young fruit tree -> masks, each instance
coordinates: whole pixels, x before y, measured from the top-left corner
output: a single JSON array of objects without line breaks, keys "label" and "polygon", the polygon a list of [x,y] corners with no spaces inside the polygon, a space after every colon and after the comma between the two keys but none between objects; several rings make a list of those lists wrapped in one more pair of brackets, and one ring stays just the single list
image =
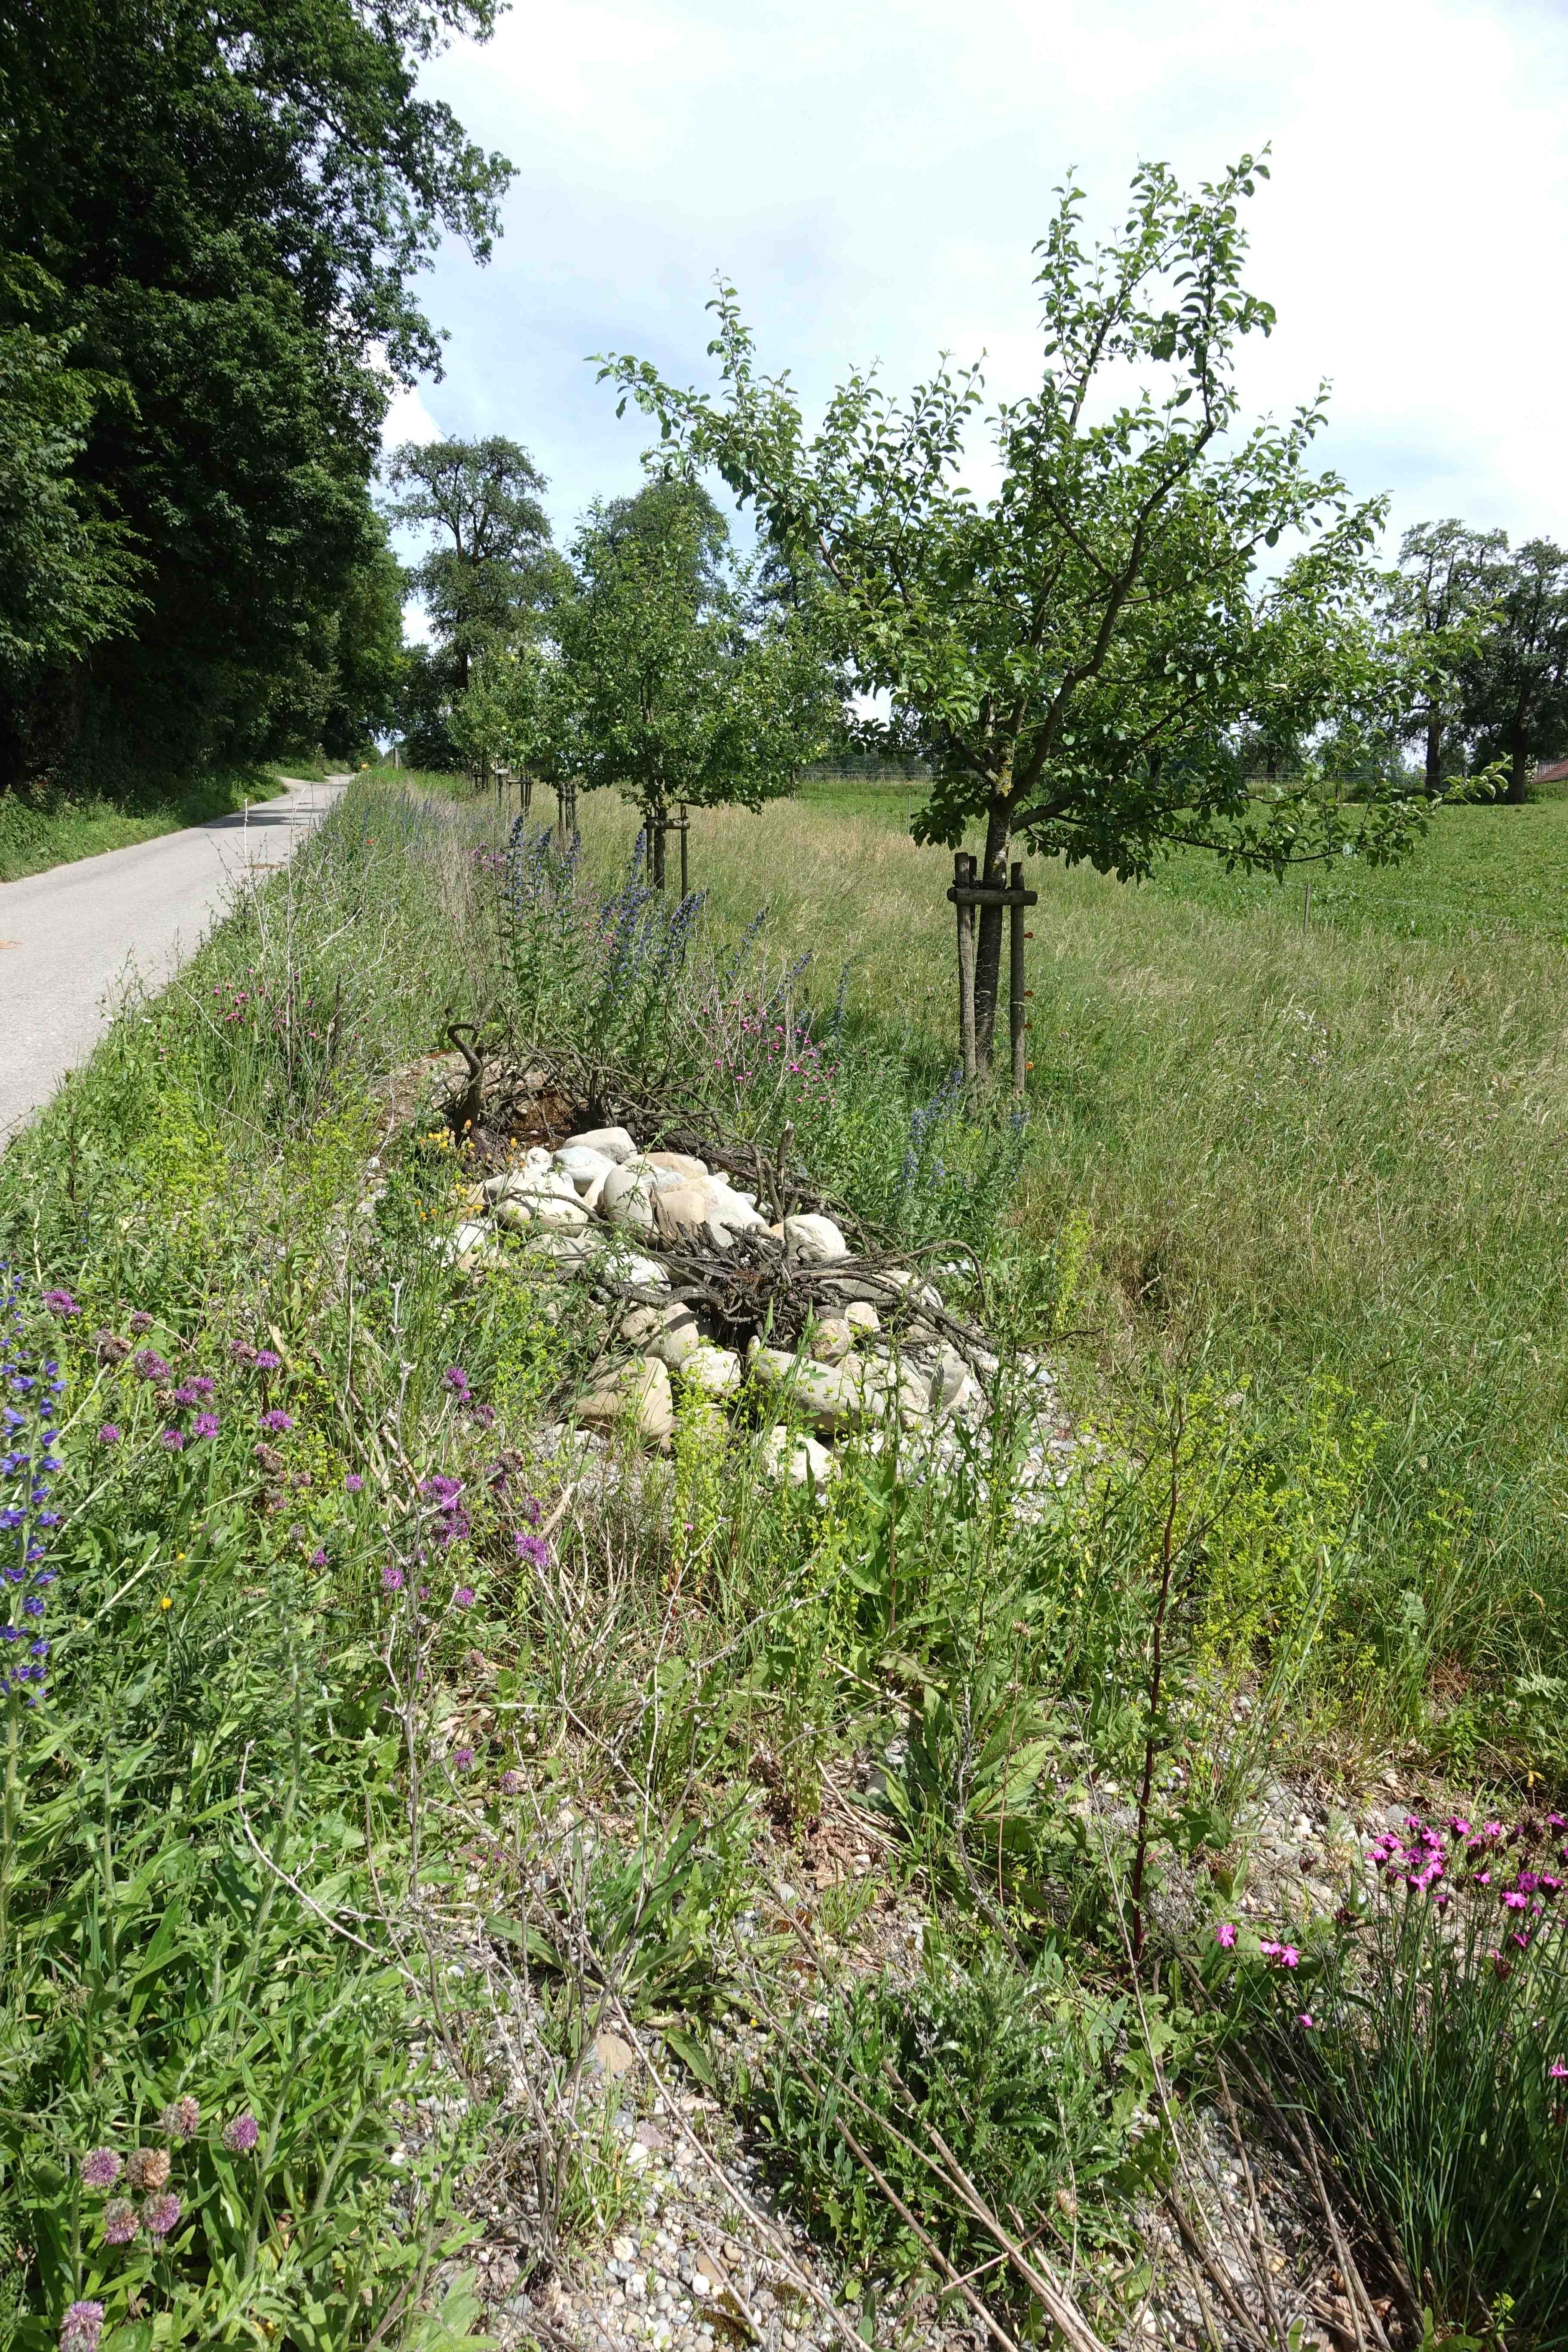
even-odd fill
[{"label": "young fruit tree", "polygon": [[757,604],[743,568],[731,562],[724,520],[700,488],[678,478],[653,481],[637,498],[593,509],[574,548],[575,588],[558,604],[552,623],[561,657],[555,720],[587,785],[615,785],[643,814],[653,882],[665,886],[667,837],[674,807],[757,806],[791,788],[796,768],[824,747],[839,709],[836,679],[825,666],[814,636],[790,611]]},{"label": "young fruit tree", "polygon": [[[1081,236],[1082,191],[1068,183],[1037,254],[1045,362],[1038,391],[990,414],[995,485],[982,496],[965,481],[982,377],[946,365],[900,404],[857,372],[836,391],[812,438],[788,377],[762,375],[732,289],[717,296],[720,395],[676,388],[635,357],[607,354],[600,367],[694,463],[714,467],[743,501],[754,501],[776,546],[826,571],[868,738],[925,758],[934,781],[915,836],[955,848],[971,827],[984,830],[983,886],[1000,892],[1014,844],[1130,878],[1177,845],[1200,845],[1234,864],[1273,869],[1349,847],[1376,858],[1397,855],[1426,812],[1395,788],[1342,807],[1311,778],[1258,785],[1234,754],[1238,730],[1277,728],[1283,707],[1298,737],[1323,723],[1359,659],[1369,548],[1384,515],[1380,502],[1352,502],[1338,475],[1310,472],[1307,453],[1325,417],[1324,389],[1284,421],[1241,425],[1235,373],[1241,343],[1273,326],[1271,307],[1244,289],[1241,205],[1266,167],[1246,155],[1214,184],[1185,194],[1163,164],[1140,168],[1121,233],[1092,247]],[[1003,905],[981,905],[973,993],[982,1050],[989,1060],[1001,961]],[[1282,541],[1291,551],[1272,575],[1264,569]]]}]

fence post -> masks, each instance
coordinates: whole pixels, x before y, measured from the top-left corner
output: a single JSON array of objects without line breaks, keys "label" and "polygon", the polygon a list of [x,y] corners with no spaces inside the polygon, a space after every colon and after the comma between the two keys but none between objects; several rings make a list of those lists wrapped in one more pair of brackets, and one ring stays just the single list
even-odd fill
[{"label": "fence post", "polygon": [[[973,1081],[978,1074],[974,1004],[974,942],[973,908],[960,898],[956,900],[961,1051],[965,1082]],[[973,886],[974,859],[961,851],[954,856],[954,889],[958,894]]]},{"label": "fence post", "polygon": [[688,845],[689,824],[689,812],[687,804],[683,803],[679,804],[679,824],[680,852],[680,894],[683,900],[689,896],[689,851]]}]

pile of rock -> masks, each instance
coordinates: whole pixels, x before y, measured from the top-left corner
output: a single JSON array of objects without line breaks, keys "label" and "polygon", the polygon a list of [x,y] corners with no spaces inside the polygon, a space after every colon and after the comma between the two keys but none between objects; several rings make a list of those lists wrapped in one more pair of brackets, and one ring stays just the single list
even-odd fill
[{"label": "pile of rock", "polygon": [[[753,1192],[691,1152],[641,1148],[624,1127],[574,1133],[553,1149],[534,1145],[517,1164],[487,1178],[448,1246],[461,1264],[498,1253],[503,1231],[552,1274],[588,1280],[615,1302],[621,1360],[611,1362],[574,1408],[580,1427],[605,1432],[630,1423],[648,1445],[668,1448],[684,1400],[727,1406],[745,1390],[773,1402],[782,1417],[764,1432],[758,1457],[764,1471],[795,1484],[826,1484],[835,1442],[862,1431],[875,1443],[890,1424],[935,1444],[982,1420],[995,1360],[920,1272],[857,1256],[836,1219],[813,1212],[769,1219]],[[772,1308],[787,1290],[800,1338],[795,1346],[772,1345]],[[1052,1428],[1042,1451],[1068,1450],[1068,1433]]]}]

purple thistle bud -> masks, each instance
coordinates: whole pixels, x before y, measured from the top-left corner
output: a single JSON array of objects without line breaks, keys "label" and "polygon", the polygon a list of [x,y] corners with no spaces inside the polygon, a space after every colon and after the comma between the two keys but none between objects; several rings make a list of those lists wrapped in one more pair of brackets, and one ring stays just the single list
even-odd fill
[{"label": "purple thistle bud", "polygon": [[142,1334],[153,1328],[153,1318],[144,1310],[134,1310],[128,1319],[128,1328],[134,1334]]},{"label": "purple thistle bud", "polygon": [[132,1368],[139,1377],[147,1381],[157,1383],[167,1381],[171,1376],[171,1366],[153,1349],[149,1348],[139,1351],[132,1360]]},{"label": "purple thistle bud", "polygon": [[178,2196],[170,2192],[147,2199],[142,2208],[142,2217],[150,2235],[155,2240],[160,2240],[169,2235],[177,2225],[181,2217],[181,2204]]},{"label": "purple thistle bud", "polygon": [[106,1446],[118,1445],[122,1440],[122,1432],[120,1426],[111,1423],[106,1423],[100,1426],[98,1434],[98,1440],[100,1444]]},{"label": "purple thistle bud", "polygon": [[447,1366],[442,1376],[442,1385],[459,1397],[466,1397],[469,1390],[469,1381],[466,1372],[459,1365]]},{"label": "purple thistle bud", "polygon": [[101,2220],[102,2239],[105,2243],[117,2245],[130,2242],[137,2234],[140,2225],[135,2209],[128,2198],[111,2199],[104,2209]]},{"label": "purple thistle bud", "polygon": [[96,2300],[77,2300],[68,2307],[63,2316],[58,2340],[59,2352],[97,2352],[105,2314],[104,2304]]},{"label": "purple thistle bud", "polygon": [[382,1573],[382,1583],[384,1591],[395,1591],[404,1588],[405,1577],[402,1570],[390,1564],[384,1567]]},{"label": "purple thistle bud", "polygon": [[221,2135],[224,2147],[232,2154],[248,2154],[257,2147],[259,2136],[258,2126],[253,2115],[247,2109],[230,2119],[224,2127]]},{"label": "purple thistle bud", "polygon": [[113,2186],[122,2169],[122,2160],[113,2148],[104,2147],[92,2149],[82,2161],[81,2177],[85,2186],[95,2189],[106,2189]]}]

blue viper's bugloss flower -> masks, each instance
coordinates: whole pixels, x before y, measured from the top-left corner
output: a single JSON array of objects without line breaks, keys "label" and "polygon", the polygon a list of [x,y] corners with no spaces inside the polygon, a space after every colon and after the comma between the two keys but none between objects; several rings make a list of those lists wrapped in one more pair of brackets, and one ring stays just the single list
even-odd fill
[{"label": "blue viper's bugloss flower", "polygon": [[[45,1533],[60,1526],[62,1514],[51,1506],[51,1479],[62,1467],[62,1457],[47,1450],[58,1437],[53,1399],[63,1388],[57,1361],[35,1357],[25,1342],[20,1279],[13,1269],[0,1265],[0,1312],[9,1328],[0,1330],[0,1386],[22,1402],[4,1407],[4,1423],[13,1441],[0,1456],[0,1576],[12,1590],[5,1621],[0,1626],[0,1700],[19,1697],[33,1706],[44,1691],[50,1644],[41,1634],[47,1606],[38,1589],[54,1581],[54,1571],[46,1566]],[[58,1316],[79,1311],[68,1292],[44,1293],[38,1304]],[[25,1643],[26,1664],[16,1654]]]}]

